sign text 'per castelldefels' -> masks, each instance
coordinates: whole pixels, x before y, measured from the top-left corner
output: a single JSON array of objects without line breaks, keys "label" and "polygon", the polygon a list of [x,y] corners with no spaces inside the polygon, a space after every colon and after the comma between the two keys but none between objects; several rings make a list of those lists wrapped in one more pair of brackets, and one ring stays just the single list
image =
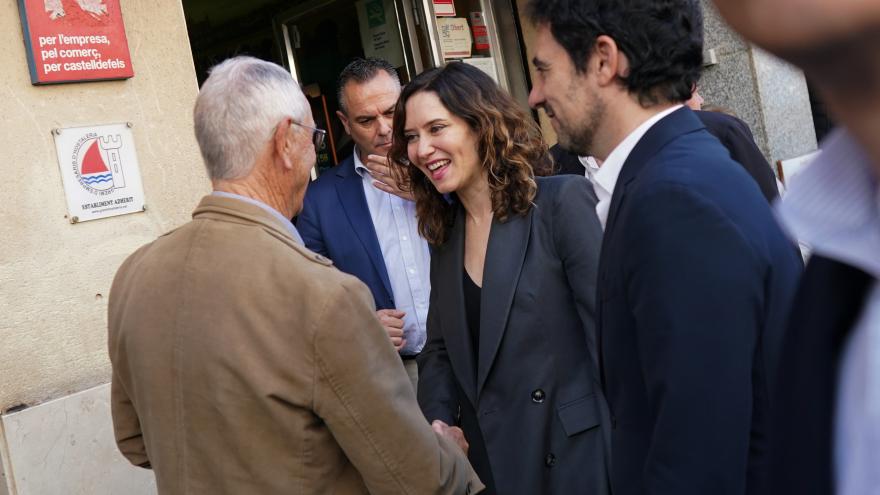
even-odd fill
[{"label": "sign text 'per castelldefels'", "polygon": [[32,83],[43,84],[131,78],[133,71],[119,0],[18,0]]}]

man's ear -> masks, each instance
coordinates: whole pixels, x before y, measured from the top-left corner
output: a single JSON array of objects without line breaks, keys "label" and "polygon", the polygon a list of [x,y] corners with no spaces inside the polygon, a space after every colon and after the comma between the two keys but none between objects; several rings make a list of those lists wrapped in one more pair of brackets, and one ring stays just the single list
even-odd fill
[{"label": "man's ear", "polygon": [[606,35],[601,35],[596,39],[591,62],[595,65],[595,69],[598,75],[598,83],[601,87],[613,83],[616,79],[626,77],[629,72],[629,62],[624,53],[620,51],[614,39]]},{"label": "man's ear", "polygon": [[336,112],[337,117],[339,118],[342,123],[347,134],[351,135],[350,127],[350,123],[347,117],[342,111],[338,110]]},{"label": "man's ear", "polygon": [[285,118],[276,126],[272,141],[273,153],[273,161],[277,164],[289,169],[293,169],[293,163],[291,159],[293,143],[289,135],[291,131],[292,122],[290,118]]}]

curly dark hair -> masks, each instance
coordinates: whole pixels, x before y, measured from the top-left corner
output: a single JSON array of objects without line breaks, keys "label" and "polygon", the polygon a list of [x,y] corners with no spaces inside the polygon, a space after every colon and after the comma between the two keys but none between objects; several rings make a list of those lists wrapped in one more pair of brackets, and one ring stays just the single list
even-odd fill
[{"label": "curly dark hair", "polygon": [[448,199],[439,193],[427,177],[416,167],[410,165],[404,131],[406,120],[406,104],[410,97],[421,92],[434,92],[449,112],[466,121],[477,136],[478,155],[482,157],[481,166],[488,171],[492,207],[495,218],[504,223],[512,215],[526,215],[536,194],[535,168],[546,174],[552,167],[552,160],[536,123],[520,106],[487,75],[478,69],[465,63],[453,62],[443,67],[428,70],[418,75],[403,89],[396,107],[393,122],[393,140],[389,156],[393,175],[399,184],[407,184],[415,198],[420,233],[430,244],[439,245],[446,241],[458,207],[455,195]]},{"label": "curly dark hair", "polygon": [[527,15],[535,25],[548,25],[555,40],[566,50],[578,72],[584,72],[598,36],[605,35],[613,38],[630,63],[630,73],[621,80],[629,92],[636,95],[643,106],[672,102],[683,102],[690,98],[691,90],[700,78],[703,56],[703,18],[699,0],[530,0],[527,7]]}]

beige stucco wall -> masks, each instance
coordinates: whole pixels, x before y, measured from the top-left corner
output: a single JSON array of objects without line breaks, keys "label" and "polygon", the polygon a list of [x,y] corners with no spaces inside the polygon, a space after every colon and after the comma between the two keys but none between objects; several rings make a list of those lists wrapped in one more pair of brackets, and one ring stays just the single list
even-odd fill
[{"label": "beige stucco wall", "polygon": [[[0,301],[0,411],[19,404],[32,405],[109,381],[110,371],[106,348],[106,312],[108,291],[116,268],[134,249],[186,220],[199,197],[209,190],[192,130],[191,111],[198,89],[180,0],[121,0],[121,4],[135,75],[132,80],[43,86],[31,86],[16,0],[0,0],[0,67],[0,132],[3,156],[0,160]],[[72,225],[66,217],[66,204],[51,132],[53,128],[120,122],[132,122],[148,211]]]}]

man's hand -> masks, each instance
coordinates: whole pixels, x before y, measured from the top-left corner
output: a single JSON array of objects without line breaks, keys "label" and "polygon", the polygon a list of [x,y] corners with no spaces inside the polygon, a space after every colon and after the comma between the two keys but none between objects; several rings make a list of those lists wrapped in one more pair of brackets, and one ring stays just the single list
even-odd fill
[{"label": "man's hand", "polygon": [[462,430],[458,427],[451,427],[442,421],[438,420],[434,420],[431,425],[433,430],[438,434],[447,437],[456,443],[466,455],[468,453],[469,445],[465,438]]},{"label": "man's hand", "polygon": [[373,179],[373,186],[383,191],[397,196],[410,201],[415,201],[411,191],[404,191],[395,180],[392,174],[386,157],[378,155],[368,155],[367,161],[364,164],[369,171]]},{"label": "man's hand", "polygon": [[398,353],[406,343],[403,329],[405,312],[395,309],[384,309],[376,311],[376,315],[388,334],[392,344]]}]

